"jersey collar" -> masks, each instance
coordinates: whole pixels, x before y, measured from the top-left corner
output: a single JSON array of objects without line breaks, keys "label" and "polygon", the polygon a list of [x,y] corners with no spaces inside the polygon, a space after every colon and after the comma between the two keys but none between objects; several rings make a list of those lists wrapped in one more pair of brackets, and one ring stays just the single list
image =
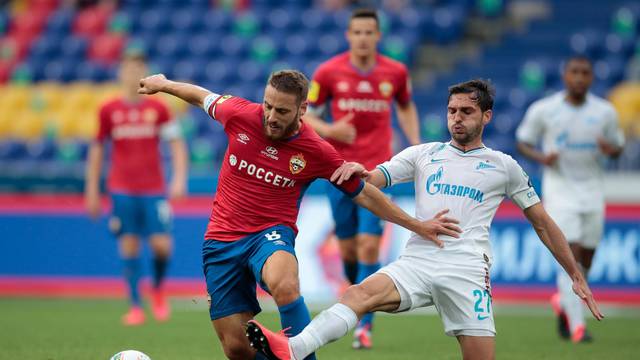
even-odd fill
[{"label": "jersey collar", "polygon": [[464,155],[480,152],[486,149],[486,148],[483,143],[480,147],[465,151],[455,146],[449,141],[447,144],[453,151],[459,154]]}]

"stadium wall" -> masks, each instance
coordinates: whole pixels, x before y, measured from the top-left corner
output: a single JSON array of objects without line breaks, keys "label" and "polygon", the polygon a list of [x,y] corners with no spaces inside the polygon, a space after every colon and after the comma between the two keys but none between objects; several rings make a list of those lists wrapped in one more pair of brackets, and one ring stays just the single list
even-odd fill
[{"label": "stadium wall", "polygon": [[[81,196],[71,195],[0,195],[0,296],[123,296],[124,288],[118,278],[121,270],[114,239],[108,232],[106,217],[94,222],[85,216]],[[491,273],[495,299],[499,301],[545,301],[553,290],[558,266],[517,208],[506,201],[498,212],[491,230],[494,260]],[[609,204],[607,211],[607,224],[604,238],[596,255],[590,275],[596,293],[601,300],[640,306],[640,204]],[[345,288],[336,241],[332,234],[333,225],[327,200],[321,196],[307,196],[302,203],[299,220],[300,233],[296,241],[296,249],[300,264],[301,286],[305,298],[312,302],[332,301]],[[201,243],[210,210],[211,198],[197,196],[174,204],[175,218],[175,254],[170,270],[169,292],[175,295],[194,296],[205,294],[201,265]],[[385,231],[381,256],[384,264],[397,258],[408,236],[406,229],[388,224]],[[396,202],[410,214],[414,211],[412,197],[397,197]],[[146,273],[150,272],[150,263],[147,262]]]}]

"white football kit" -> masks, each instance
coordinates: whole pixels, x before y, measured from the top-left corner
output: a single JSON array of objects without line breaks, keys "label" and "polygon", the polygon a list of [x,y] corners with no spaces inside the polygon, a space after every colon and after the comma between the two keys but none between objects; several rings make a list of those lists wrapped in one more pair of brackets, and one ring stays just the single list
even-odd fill
[{"label": "white football kit", "polygon": [[615,110],[609,102],[592,94],[587,95],[585,103],[580,106],[575,106],[567,102],[565,92],[560,92],[535,102],[529,108],[516,134],[518,141],[534,145],[541,139],[543,153],[557,152],[559,156],[555,166],[544,168],[542,189],[545,207],[570,242],[579,242],[586,248],[596,248],[602,236],[604,224],[604,211],[605,203],[603,187],[603,164],[605,157],[600,150],[597,141],[599,137],[614,145],[620,146],[624,145],[624,136],[619,128]]},{"label": "white football kit", "polygon": [[513,158],[503,153],[484,147],[464,152],[447,143],[428,143],[409,147],[378,167],[385,176],[387,186],[410,181],[415,182],[416,206],[416,218],[422,221],[432,219],[440,210],[449,209],[448,216],[459,220],[462,231],[459,238],[441,235],[440,239],[444,241],[444,248],[439,248],[432,242],[412,233],[399,259],[378,271],[393,280],[401,296],[401,302],[398,312],[434,305],[441,316],[447,335],[494,336],[495,330],[491,302],[491,291],[489,275],[492,257],[489,235],[491,222],[501,201],[508,196],[523,210],[540,201],[526,174]]}]

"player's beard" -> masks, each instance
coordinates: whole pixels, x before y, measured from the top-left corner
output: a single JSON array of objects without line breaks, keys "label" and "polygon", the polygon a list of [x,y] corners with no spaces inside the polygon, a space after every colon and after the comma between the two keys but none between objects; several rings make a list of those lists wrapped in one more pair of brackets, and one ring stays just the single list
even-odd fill
[{"label": "player's beard", "polygon": [[458,144],[463,145],[469,144],[475,140],[481,135],[482,131],[482,124],[476,125],[470,128],[460,124],[464,130],[463,132],[454,132],[453,127],[449,130],[452,137]]},{"label": "player's beard", "polygon": [[298,130],[299,124],[299,111],[297,111],[294,117],[292,122],[284,128],[280,135],[274,135],[270,133],[269,124],[267,118],[263,118],[264,129],[263,129],[266,137],[273,141],[277,141],[285,139],[291,136]]}]

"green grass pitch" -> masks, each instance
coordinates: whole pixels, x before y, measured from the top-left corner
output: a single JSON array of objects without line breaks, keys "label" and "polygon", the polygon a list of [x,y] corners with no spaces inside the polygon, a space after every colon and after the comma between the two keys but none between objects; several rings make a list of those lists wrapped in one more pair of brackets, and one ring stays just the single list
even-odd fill
[{"label": "green grass pitch", "polygon": [[[0,359],[68,360],[107,359],[113,354],[123,349],[137,349],[150,355],[153,360],[174,359],[225,359],[212,329],[203,300],[173,301],[173,318],[167,323],[157,324],[151,319],[142,327],[124,328],[118,321],[125,308],[125,301],[109,300],[9,299],[0,299]],[[601,323],[589,322],[590,328],[596,339],[596,343],[577,346],[558,340],[555,330],[555,319],[545,310],[529,311],[525,308],[501,310],[497,305],[497,359],[628,359],[639,358],[635,350],[640,344],[640,335],[638,310],[627,310],[620,315],[610,317]],[[443,333],[442,326],[437,316],[421,314],[378,316],[374,336],[374,350],[356,351],[350,349],[350,337],[346,337],[322,349],[317,355],[322,359],[365,359],[369,360],[388,359],[460,359],[457,342]],[[273,328],[279,328],[278,315],[273,312],[265,312],[257,318]]]}]

